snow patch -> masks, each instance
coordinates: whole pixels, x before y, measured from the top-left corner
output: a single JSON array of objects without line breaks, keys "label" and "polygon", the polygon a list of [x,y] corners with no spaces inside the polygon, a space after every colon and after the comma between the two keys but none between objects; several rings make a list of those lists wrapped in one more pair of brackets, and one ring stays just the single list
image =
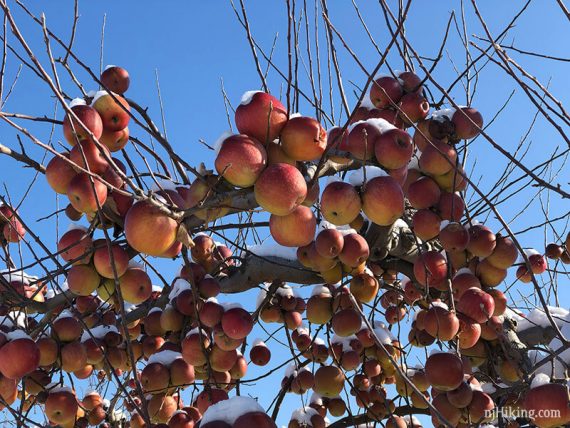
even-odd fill
[{"label": "snow patch", "polygon": [[264,244],[247,246],[247,251],[251,252],[253,255],[261,257],[273,257],[282,258],[288,260],[297,260],[297,247],[285,247],[273,242],[264,242]]},{"label": "snow patch", "polygon": [[232,425],[243,414],[255,412],[264,412],[263,408],[258,403],[255,399],[249,397],[237,396],[222,401],[210,406],[203,415],[201,422],[201,426],[203,426],[210,422],[217,421],[222,421]]},{"label": "snow patch", "polygon": [[169,350],[165,350],[157,353],[152,354],[148,359],[148,363],[159,363],[167,367],[171,365],[174,360],[178,359],[182,359],[181,353],[175,351]]},{"label": "snow patch", "polygon": [[85,100],[82,98],[75,98],[71,100],[69,104],[69,108],[72,108],[79,105],[85,105],[87,104]]},{"label": "snow patch", "polygon": [[256,90],[252,90],[250,91],[246,91],[242,96],[240,101],[240,105],[248,105],[252,100],[253,96],[257,93],[259,93],[263,91]]},{"label": "snow patch", "polygon": [[215,142],[214,145],[214,150],[216,155],[218,155],[221,149],[223,142],[228,138],[234,134],[230,131],[226,129]]},{"label": "snow patch", "polygon": [[354,186],[361,186],[364,182],[365,175],[367,182],[374,178],[388,175],[384,170],[377,166],[367,165],[360,169],[349,174],[348,178],[348,182]]}]

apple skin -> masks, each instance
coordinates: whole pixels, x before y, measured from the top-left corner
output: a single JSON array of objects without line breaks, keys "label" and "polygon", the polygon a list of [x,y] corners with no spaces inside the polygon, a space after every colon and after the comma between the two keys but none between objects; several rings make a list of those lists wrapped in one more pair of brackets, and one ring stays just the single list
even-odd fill
[{"label": "apple skin", "polygon": [[409,185],[407,195],[409,201],[412,206],[417,209],[425,209],[437,205],[441,196],[441,191],[437,183],[432,178],[425,176],[423,176],[418,179]]},{"label": "apple skin", "polygon": [[419,164],[421,171],[428,175],[442,175],[447,173],[457,164],[457,152],[453,147],[446,143],[438,140],[432,140],[430,144],[427,145],[422,152],[419,159]]},{"label": "apple skin", "polygon": [[239,307],[226,310],[222,316],[221,325],[225,334],[232,339],[240,340],[245,338],[251,331],[253,327],[253,320],[250,313]]},{"label": "apple skin", "polygon": [[473,108],[465,107],[455,111],[451,119],[455,126],[455,134],[458,139],[470,139],[475,137],[480,133],[479,129],[483,127],[483,118],[480,112]]},{"label": "apple skin", "polygon": [[379,176],[368,181],[362,194],[362,209],[371,221],[381,226],[388,226],[392,224],[404,214],[404,195],[401,187],[391,176]]},{"label": "apple skin", "polygon": [[289,214],[299,205],[304,201],[307,195],[307,185],[302,175],[298,169],[291,165],[283,163],[278,163],[269,166],[262,172],[255,184],[254,189],[255,197],[258,204],[269,213],[281,216]]},{"label": "apple skin", "polygon": [[343,225],[351,223],[359,214],[362,206],[360,197],[355,188],[351,184],[340,181],[336,181],[328,184],[324,190],[321,197],[321,211],[326,220],[335,225]]},{"label": "apple skin", "polygon": [[475,321],[479,323],[483,323],[489,320],[493,315],[495,308],[495,304],[492,296],[480,289],[475,287],[473,287],[465,291],[459,300],[457,306],[457,310]]},{"label": "apple skin", "polygon": [[40,357],[40,350],[33,340],[26,338],[18,338],[5,343],[0,349],[0,373],[4,376],[10,379],[19,379],[35,370],[39,367]]},{"label": "apple skin", "polygon": [[[50,161],[46,167],[45,176],[50,187],[57,193],[62,194],[66,194],[70,182],[77,174],[77,172],[69,162],[67,162],[59,156],[55,155]],[[62,155],[69,159],[69,153],[62,153]]]},{"label": "apple skin", "polygon": [[103,125],[103,128],[110,131],[118,131],[127,127],[130,119],[130,107],[127,101],[122,97],[114,93],[114,97],[118,100],[116,102],[110,94],[104,94],[95,100],[92,106],[100,114]]},{"label": "apple skin", "polygon": [[122,129],[117,131],[104,130],[100,138],[99,137],[99,142],[105,146],[110,152],[115,152],[119,151],[124,148],[127,144],[129,140],[130,136],[129,128],[126,127]]},{"label": "apple skin", "polygon": [[327,133],[317,120],[309,117],[294,117],[288,121],[281,133],[281,142],[283,151],[290,157],[298,161],[312,161],[320,158],[327,146]]},{"label": "apple skin", "polygon": [[101,146],[101,150],[94,141],[86,140],[81,141],[72,148],[70,152],[70,160],[75,164],[84,169],[86,169],[95,174],[103,174],[109,166],[108,160],[110,157],[110,153],[105,146]]},{"label": "apple skin", "polygon": [[338,396],[344,387],[345,378],[343,372],[338,368],[334,366],[321,366],[315,373],[314,379],[315,383],[314,388],[313,386],[314,391],[324,397],[332,398]]},{"label": "apple skin", "polygon": [[370,92],[370,99],[375,106],[380,109],[388,107],[399,102],[403,95],[403,89],[398,80],[390,76],[386,76],[376,79],[372,84]]},{"label": "apple skin", "polygon": [[318,253],[323,257],[328,258],[334,258],[338,256],[342,250],[344,243],[344,238],[341,232],[335,229],[323,229],[317,236],[315,240],[315,248]]},{"label": "apple skin", "polygon": [[71,181],[68,187],[67,194],[71,204],[78,212],[87,213],[93,213],[97,212],[98,208],[103,206],[107,199],[107,187],[100,181],[92,177],[85,173],[78,173]]},{"label": "apple skin", "polygon": [[404,167],[410,162],[413,152],[413,145],[411,136],[405,131],[398,129],[393,129],[383,133],[374,140],[374,151],[376,159],[380,165],[388,169],[398,169]]},{"label": "apple skin", "polygon": [[434,250],[430,250],[420,254],[414,263],[413,269],[417,282],[424,286],[428,285],[433,287],[444,282],[447,277],[448,272],[447,271],[448,266],[445,257],[440,253]]},{"label": "apple skin", "polygon": [[380,137],[381,133],[377,126],[366,121],[363,121],[355,124],[350,130],[347,138],[346,149],[354,158],[361,160],[371,160],[374,156],[375,141]]},{"label": "apple skin", "polygon": [[400,110],[399,115],[404,123],[409,126],[413,123],[416,123],[426,118],[429,112],[430,106],[428,100],[423,95],[413,92],[404,95],[401,99],[399,105]]},{"label": "apple skin", "polygon": [[439,390],[446,391],[450,391],[455,389],[460,386],[463,381],[464,375],[464,370],[462,361],[457,355],[449,353],[437,353],[430,355],[426,361],[425,368],[426,375],[428,380],[431,385]]},{"label": "apple skin", "polygon": [[150,298],[152,293],[152,283],[150,277],[143,269],[136,267],[132,267],[127,269],[125,273],[119,279],[122,295],[125,301],[135,304],[138,304],[143,302]]},{"label": "apple skin", "polygon": [[[102,136],[103,128],[103,124],[102,119],[98,112],[92,107],[85,105],[77,105],[70,108],[73,112],[83,124],[93,135],[97,139]],[[67,114],[63,121],[63,130],[64,136],[68,143],[72,146],[76,145],[78,141],[81,141],[89,138],[88,134],[76,119],[73,119]]]},{"label": "apple skin", "polygon": [[63,390],[64,391],[50,392],[45,403],[45,413],[51,423],[60,425],[69,423],[74,421],[79,408],[79,404],[76,397],[72,392]]},{"label": "apple skin", "polygon": [[245,414],[244,414],[237,418],[233,425],[233,428],[249,428],[253,427],[260,428],[277,428],[277,426],[273,420],[266,414],[262,412],[250,412]]},{"label": "apple skin", "polygon": [[343,248],[338,257],[343,264],[349,267],[354,268],[360,265],[366,261],[371,253],[367,242],[361,235],[354,233],[345,235]]},{"label": "apple skin", "polygon": [[265,149],[262,144],[246,135],[239,134],[230,136],[223,141],[215,161],[215,166],[218,173],[221,175],[231,184],[235,186],[245,188],[253,185],[267,164],[267,154]]},{"label": "apple skin", "polygon": [[270,232],[272,236],[278,244],[288,247],[298,247],[310,244],[314,238],[316,227],[316,218],[312,210],[306,206],[300,205],[289,214],[285,216],[281,216],[271,215],[269,223]]},{"label": "apple skin", "polygon": [[399,81],[405,93],[416,92],[420,92],[422,88],[422,79],[413,72],[411,71],[402,71],[398,76]]},{"label": "apple skin", "polygon": [[249,98],[247,103],[242,103],[236,108],[235,117],[236,126],[239,132],[250,136],[264,144],[268,144],[278,138],[280,134],[287,122],[288,118],[287,112],[285,107],[278,99],[271,95],[263,92],[256,92]]},{"label": "apple skin", "polygon": [[72,266],[68,272],[67,279],[69,288],[73,293],[79,296],[88,296],[98,288],[101,279],[96,271],[91,265],[83,264],[79,264]]},{"label": "apple skin", "polygon": [[439,235],[440,229],[441,219],[438,214],[428,209],[420,209],[413,214],[412,220],[414,232],[418,238],[425,241],[433,239]]},{"label": "apple skin", "polygon": [[74,228],[63,234],[58,243],[57,250],[61,258],[67,262],[70,262],[74,260],[74,264],[82,264],[89,263],[91,256],[91,251],[93,242],[91,236],[87,233],[87,229],[83,228]]},{"label": "apple skin", "polygon": [[111,244],[111,252],[107,246],[107,244],[104,240],[102,243],[102,247],[96,249],[93,255],[93,263],[98,274],[105,278],[114,278],[113,265],[115,266],[117,278],[121,276],[127,271],[129,260],[129,255],[119,244]]},{"label": "apple skin", "polygon": [[159,256],[166,252],[176,241],[178,225],[176,221],[163,213],[156,207],[145,201],[139,201],[132,206],[127,213],[124,224],[125,235],[129,245],[138,251],[153,256]]},{"label": "apple skin", "polygon": [[130,84],[130,78],[129,74],[127,70],[121,67],[117,66],[113,66],[105,69],[102,73],[100,77],[101,82],[109,91],[121,94],[125,93],[128,89]]}]

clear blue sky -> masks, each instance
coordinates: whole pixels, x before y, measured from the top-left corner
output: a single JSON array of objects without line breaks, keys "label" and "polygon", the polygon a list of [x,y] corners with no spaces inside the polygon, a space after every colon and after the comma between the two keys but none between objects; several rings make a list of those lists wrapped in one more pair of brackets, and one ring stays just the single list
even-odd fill
[{"label": "clear blue sky", "polygon": [[[160,114],[155,81],[155,69],[159,73],[168,137],[175,150],[191,164],[212,166],[214,154],[197,141],[202,139],[211,144],[228,128],[221,88],[222,79],[230,101],[236,106],[243,91],[261,88],[243,30],[237,21],[228,1],[188,2],[82,1],[74,50],[93,70],[98,70],[101,26],[106,13],[104,64],[118,64],[129,70],[132,83],[127,95],[149,108],[149,112],[160,124]],[[500,109],[512,92],[516,91],[508,105],[488,131],[495,140],[513,154],[536,112],[518,87],[493,65],[487,65],[478,81],[474,104],[488,120]],[[565,34],[569,23],[559,11],[555,1],[535,1],[506,40],[524,50],[544,52],[554,56],[568,56]],[[442,1],[434,2],[420,1],[412,6],[406,29],[407,35],[422,56],[432,57],[436,55],[451,10],[459,7],[459,2]],[[286,18],[285,1],[246,1],[253,35],[268,53],[277,32],[278,36],[274,57],[277,64],[286,71]],[[39,116],[53,114],[54,102],[45,86],[25,67],[4,110]],[[330,3],[331,20],[370,71],[380,58],[359,24],[350,1]],[[470,146],[468,168],[474,168],[473,179],[486,193],[494,189],[497,178],[504,172],[507,161],[484,140],[478,139]],[[544,215],[535,188],[527,187],[524,191],[499,207],[514,232],[543,221]],[[568,63],[541,60],[512,53],[514,57],[550,88],[563,102],[568,100]],[[531,168],[548,159],[555,150],[564,150],[567,143],[540,117],[526,141],[533,143],[524,160]],[[73,1],[32,3],[34,13],[45,12],[48,26],[64,40],[68,41],[73,15]],[[56,199],[40,176],[20,209],[23,217],[32,223],[56,209]],[[1,178],[14,201],[20,201],[35,174],[8,158],[0,157]],[[461,70],[465,59],[460,42],[452,24],[448,45],[434,74],[446,86],[457,76],[451,61]],[[499,2],[483,1],[480,8],[495,36],[523,4],[517,2]],[[382,50],[389,37],[381,12],[375,2],[359,1],[363,16]],[[366,77],[346,53],[341,44],[336,44],[351,108],[356,100],[351,83],[362,86]],[[46,57],[40,28],[21,13],[15,3],[11,3],[21,29],[33,49],[43,61]],[[248,391],[266,406],[279,386],[279,373]],[[553,194],[550,199],[543,193],[542,202],[554,218],[568,210],[569,204]],[[36,232],[55,249],[55,219],[36,223]],[[524,245],[543,250],[545,239],[544,229],[538,229],[523,236]],[[485,36],[470,5],[466,2],[467,34]],[[0,143],[18,148],[15,131],[1,124]],[[291,409],[299,405],[298,397],[287,397],[279,422],[286,425]],[[11,85],[20,63],[13,56],[8,59],[5,85]],[[278,95],[285,90],[284,82],[271,70],[268,79],[272,92]],[[25,123],[43,142],[49,141],[49,126]],[[178,269],[179,263],[160,261],[159,265],[168,278]],[[80,96],[60,68],[60,73],[64,86],[72,96]],[[41,160],[43,153],[24,139],[27,152]],[[453,94],[457,103],[465,105],[465,94],[459,84]],[[568,189],[569,173],[565,167],[556,180]],[[253,309],[250,294],[238,298],[248,309]],[[63,139],[61,129],[56,127],[52,142],[56,145]],[[78,72],[87,89],[96,89],[84,73]],[[395,55],[389,62],[394,69],[402,69],[403,65]],[[567,306],[569,292],[561,291],[562,306]],[[301,113],[312,115],[314,110],[301,104]],[[132,136],[144,137],[141,129],[131,129]],[[288,355],[280,351],[276,353],[274,363]],[[335,89],[335,111],[341,106]],[[521,294],[530,295],[530,288],[520,287]],[[61,219],[60,230],[67,228],[67,219]],[[557,223],[559,233],[565,228],[564,220]],[[496,229],[499,224],[491,217],[488,222]],[[59,207],[67,205],[65,198],[60,198]],[[54,47],[55,56],[63,55],[61,50]],[[552,240],[552,232],[549,228],[545,235]],[[304,76],[304,69],[300,64],[299,75]],[[321,31],[321,47],[325,46]],[[483,47],[483,42],[471,39]],[[555,171],[562,165],[557,161]],[[251,370],[249,377],[259,371]],[[523,174],[518,170],[513,177]]]}]

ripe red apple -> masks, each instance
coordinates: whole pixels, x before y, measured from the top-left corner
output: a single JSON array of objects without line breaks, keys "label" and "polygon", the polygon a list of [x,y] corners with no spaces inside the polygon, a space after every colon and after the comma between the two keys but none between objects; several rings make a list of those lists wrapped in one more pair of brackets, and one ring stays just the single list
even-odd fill
[{"label": "ripe red apple", "polygon": [[101,174],[105,172],[109,166],[107,159],[110,159],[110,154],[107,148],[103,145],[101,150],[94,141],[87,140],[81,141],[72,148],[69,156],[71,161],[80,167],[86,169],[95,174]]},{"label": "ripe red apple", "polygon": [[430,384],[434,387],[442,391],[450,391],[455,389],[461,385],[464,375],[463,364],[460,358],[455,354],[443,352],[431,354],[426,361],[425,368],[425,373]]},{"label": "ripe red apple", "polygon": [[217,172],[225,178],[232,185],[243,188],[253,186],[259,176],[267,164],[267,154],[265,149],[262,144],[246,135],[240,134],[238,135],[232,135],[223,140],[219,151],[215,160],[215,165]]},{"label": "ripe red apple", "polygon": [[530,389],[526,394],[523,405],[525,410],[531,415],[532,421],[535,425],[542,428],[553,427],[566,424],[570,422],[570,410],[568,405],[569,399],[568,387],[561,384],[547,383]]},{"label": "ripe red apple", "polygon": [[468,231],[461,223],[455,222],[449,222],[440,232],[439,236],[441,244],[446,251],[451,252],[461,251],[466,249],[469,242],[469,235]]},{"label": "ripe red apple", "polygon": [[159,256],[167,251],[176,240],[177,228],[177,222],[162,212],[156,207],[145,201],[139,201],[132,206],[127,213],[124,226],[125,234],[127,241],[131,247],[140,252],[155,256]]},{"label": "ripe red apple", "polygon": [[124,300],[130,303],[137,304],[144,302],[152,295],[152,283],[150,277],[143,269],[136,267],[132,267],[127,269],[125,273],[119,279],[122,295]]},{"label": "ripe red apple", "polygon": [[269,144],[278,138],[288,119],[286,108],[278,99],[271,95],[263,92],[247,92],[244,95],[240,104],[235,111],[235,121],[237,128],[240,133],[248,135],[256,139],[263,144]]},{"label": "ripe red apple", "polygon": [[393,129],[383,133],[377,137],[374,143],[374,151],[376,159],[380,165],[388,169],[396,169],[404,167],[410,162],[413,152],[412,138],[407,132],[399,129]]},{"label": "ripe red apple", "polygon": [[316,218],[312,210],[306,206],[300,205],[294,209],[291,213],[284,216],[278,216],[271,214],[269,223],[270,231],[272,236],[278,244],[289,247],[297,247],[307,245],[312,242],[315,234],[316,224]]},{"label": "ripe red apple", "polygon": [[253,364],[260,366],[264,366],[268,364],[270,360],[271,356],[271,352],[267,346],[262,342],[254,344],[250,351],[250,359]]},{"label": "ripe red apple", "polygon": [[261,174],[254,186],[255,197],[258,204],[264,209],[272,214],[284,216],[292,212],[297,206],[301,204],[306,197],[307,193],[307,186],[305,180],[299,170],[292,165],[281,163],[269,165]]},{"label": "ripe red apple", "polygon": [[76,416],[79,406],[77,399],[74,393],[68,390],[59,390],[61,391],[50,392],[45,403],[45,414],[51,423],[61,425],[70,423],[75,421]]},{"label": "ripe red apple", "polygon": [[455,133],[458,139],[470,139],[476,137],[479,133],[483,126],[483,118],[479,111],[473,108],[468,107],[464,107],[455,111],[451,119],[455,126]]},{"label": "ripe red apple", "polygon": [[[66,194],[70,182],[77,174],[74,168],[67,162],[59,156],[55,155],[47,165],[45,173],[46,179],[51,188],[56,192],[60,194]],[[61,153],[65,158],[69,158],[69,153]]]},{"label": "ripe red apple", "polygon": [[441,306],[432,306],[427,312],[425,318],[425,331],[432,336],[437,338],[442,341],[448,341],[453,339],[459,331],[460,323],[458,318],[455,313]]},{"label": "ripe red apple", "polygon": [[229,338],[240,340],[245,338],[251,331],[253,327],[253,320],[250,314],[242,308],[236,307],[225,311],[222,317],[221,324],[224,332]]},{"label": "ripe red apple", "polygon": [[420,209],[413,214],[412,218],[413,230],[417,237],[425,241],[430,240],[438,236],[440,231],[441,218],[434,212],[428,209]]},{"label": "ripe red apple", "polygon": [[414,274],[417,280],[421,285],[434,287],[440,284],[446,280],[448,272],[448,266],[445,257],[437,251],[432,250],[420,254],[414,263]]},{"label": "ripe red apple", "polygon": [[334,258],[338,256],[342,250],[344,243],[344,237],[342,233],[335,229],[325,229],[320,231],[315,240],[315,248],[318,253],[323,257],[328,258]]},{"label": "ripe red apple", "polygon": [[[100,114],[92,107],[85,105],[74,105],[71,109],[80,121],[73,119],[68,115],[64,118],[63,125],[63,130],[64,136],[68,143],[73,146],[79,141],[84,140],[89,138],[88,134],[85,130],[86,127],[97,139],[102,135],[103,129],[103,123]],[[83,123],[84,127],[79,123]]]},{"label": "ripe red apple", "polygon": [[317,120],[307,117],[294,117],[289,120],[282,129],[281,136],[281,140],[282,148],[287,155],[296,160],[301,161],[309,161],[319,159],[325,150],[327,145],[327,133]]},{"label": "ripe red apple", "polygon": [[122,97],[120,95],[114,94],[114,99],[109,93],[103,93],[93,101],[92,107],[98,112],[101,117],[104,129],[111,131],[118,131],[127,127],[130,119],[130,107],[127,101]]},{"label": "ripe red apple", "polygon": [[465,210],[465,204],[462,198],[459,193],[454,193],[442,192],[440,199],[438,203],[437,208],[442,219],[454,222],[458,222],[462,217]]},{"label": "ripe red apple", "polygon": [[105,241],[101,242],[102,247],[96,249],[93,255],[93,264],[99,275],[106,278],[114,278],[113,264],[114,264],[117,277],[122,276],[127,270],[129,262],[129,255],[119,244],[110,244],[111,248],[110,251]]},{"label": "ripe red apple", "polygon": [[170,378],[170,373],[168,367],[158,362],[154,362],[147,365],[142,371],[140,379],[142,388],[146,392],[153,394],[158,394],[165,391],[168,387]]},{"label": "ripe red apple", "polygon": [[0,348],[0,373],[4,376],[10,379],[19,379],[35,370],[39,367],[40,357],[40,350],[34,341],[27,337],[22,337],[16,336]]},{"label": "ripe red apple", "polygon": [[478,288],[474,287],[465,291],[459,300],[457,306],[457,310],[479,323],[483,323],[493,316],[495,306],[493,298],[489,294]]},{"label": "ripe red apple", "polygon": [[314,379],[315,383],[314,388],[313,386],[314,391],[324,397],[328,397],[330,398],[338,396],[341,392],[344,386],[344,382],[345,378],[343,372],[338,368],[334,366],[321,366],[315,373]]},{"label": "ripe red apple", "polygon": [[376,296],[378,292],[379,288],[379,283],[377,279],[373,276],[367,273],[363,273],[358,275],[353,276],[350,283],[350,291],[358,301],[363,302],[369,302],[373,300]]},{"label": "ripe red apple", "polygon": [[412,92],[404,95],[399,102],[399,115],[405,124],[409,126],[413,123],[416,123],[426,118],[429,112],[430,106],[429,101],[421,94],[416,92]]},{"label": "ripe red apple", "polygon": [[357,267],[363,263],[368,259],[370,252],[369,246],[366,240],[361,235],[354,233],[352,233],[344,236],[344,243],[343,248],[338,257],[341,262],[347,266],[353,268]]},{"label": "ripe red apple", "polygon": [[375,153],[375,142],[381,135],[379,128],[375,124],[368,121],[362,121],[364,122],[359,122],[352,126],[347,137],[346,149],[354,158],[361,160],[369,160],[373,158]]},{"label": "ripe red apple", "polygon": [[249,412],[244,414],[237,418],[232,427],[235,428],[249,428],[253,427],[260,428],[277,428],[277,426],[273,420],[266,414],[260,411],[258,412]]},{"label": "ripe red apple", "polygon": [[398,80],[390,76],[385,76],[377,79],[372,84],[370,92],[370,98],[373,104],[379,109],[391,106],[397,104],[403,96],[403,90],[402,86]]},{"label": "ripe red apple", "polygon": [[401,186],[391,177],[387,176],[380,176],[372,179],[366,183],[362,196],[362,208],[364,212],[372,222],[382,226],[388,226],[394,223],[404,212],[404,197]]},{"label": "ripe red apple", "polygon": [[88,296],[96,290],[100,283],[101,279],[93,267],[94,266],[83,264],[79,264],[71,267],[67,276],[67,282],[70,290],[79,296]]},{"label": "ripe red apple", "polygon": [[328,184],[325,188],[321,197],[321,211],[326,220],[335,225],[343,225],[351,223],[358,215],[361,209],[361,202],[360,197],[354,186],[344,182],[338,181]]},{"label": "ripe red apple", "polygon": [[100,79],[103,86],[110,91],[115,93],[122,94],[128,90],[130,83],[130,79],[129,74],[127,70],[121,67],[117,66],[108,66],[102,73]]},{"label": "ripe red apple", "polygon": [[398,78],[401,85],[404,91],[404,92],[408,93],[413,92],[417,92],[421,91],[421,86],[422,82],[421,78],[411,71],[405,71],[398,74]]},{"label": "ripe red apple", "polygon": [[98,207],[102,207],[104,205],[107,198],[107,187],[100,181],[92,177],[85,173],[78,173],[70,182],[67,190],[67,194],[71,204],[77,211],[84,213],[93,213],[97,211]]},{"label": "ripe red apple", "polygon": [[129,140],[130,136],[129,127],[124,127],[126,128],[116,131],[104,130],[100,138],[99,137],[99,142],[107,148],[111,152],[115,152],[119,151],[124,148],[127,144]]},{"label": "ripe red apple", "polygon": [[419,160],[419,164],[421,171],[428,175],[442,175],[448,172],[456,165],[457,157],[457,153],[453,147],[439,140],[434,140],[425,147],[420,156]]},{"label": "ripe red apple", "polygon": [[481,336],[481,325],[470,318],[460,313],[457,315],[460,323],[458,335],[458,344],[461,349],[471,348],[475,346]]},{"label": "ripe red apple", "polygon": [[472,254],[480,258],[489,257],[493,252],[496,246],[496,236],[489,228],[483,225],[474,225],[469,228],[469,243],[466,249]]}]

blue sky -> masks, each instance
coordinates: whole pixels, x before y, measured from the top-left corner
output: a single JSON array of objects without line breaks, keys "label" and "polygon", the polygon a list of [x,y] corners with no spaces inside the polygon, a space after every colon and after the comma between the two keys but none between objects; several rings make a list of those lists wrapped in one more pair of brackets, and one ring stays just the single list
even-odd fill
[{"label": "blue sky", "polygon": [[[228,126],[221,89],[222,81],[230,102],[236,107],[243,91],[261,88],[245,35],[228,2],[166,2],[104,1],[100,2],[80,2],[80,16],[74,50],[93,70],[98,70],[103,15],[106,19],[103,63],[121,65],[130,71],[131,85],[127,95],[148,108],[157,125],[161,123],[155,78],[158,72],[169,141],[178,153],[191,164],[212,166],[214,154],[199,142],[200,138],[211,145]],[[515,91],[508,105],[488,130],[493,139],[512,154],[537,112],[517,85],[495,66],[487,65],[481,73],[473,103],[487,119],[495,114]],[[534,2],[505,40],[525,50],[545,52],[553,56],[569,56],[563,35],[569,23],[558,11],[556,2]],[[434,2],[420,1],[411,7],[405,33],[422,56],[436,56],[451,9],[459,13],[460,2]],[[286,71],[286,2],[246,1],[253,35],[268,53],[278,32],[274,58],[277,65]],[[498,208],[515,232],[544,221],[542,207],[547,206],[552,219],[568,211],[568,204],[555,195],[537,194],[537,188],[528,187]],[[39,116],[53,114],[54,102],[45,85],[24,67],[4,110]],[[330,2],[331,20],[368,70],[372,70],[380,58],[359,24],[351,2]],[[478,138],[469,147],[468,170],[475,169],[472,178],[484,192],[491,192],[508,163],[488,142]],[[542,60],[512,53],[513,57],[545,84],[563,101],[568,101],[568,63]],[[567,145],[545,120],[539,117],[527,140],[532,143],[524,161],[530,168],[550,158],[553,152],[567,149]],[[21,208],[22,215],[32,223],[67,203],[64,197],[58,202],[41,177],[34,184]],[[32,9],[36,13],[45,12],[48,26],[66,42],[69,38],[74,4],[68,1],[34,3]],[[448,44],[434,75],[445,87],[456,78],[454,66],[461,70],[465,60],[462,46],[452,23]],[[20,201],[35,175],[7,157],[0,157],[1,178],[13,200]],[[523,3],[485,1],[480,7],[494,36],[502,30]],[[355,104],[355,86],[362,86],[367,78],[339,43],[337,49],[350,106]],[[382,50],[389,39],[382,14],[375,2],[360,1],[361,13]],[[33,23],[12,4],[20,28],[37,55],[45,61],[46,57],[40,27]],[[280,375],[276,375],[247,390],[266,406],[279,385]],[[486,45],[470,35],[485,36],[470,4],[466,2],[467,35],[480,46]],[[55,249],[55,218],[35,224],[36,232]],[[525,246],[544,249],[545,231],[538,229],[525,234],[522,239]],[[18,148],[14,131],[2,123],[0,127],[0,143]],[[285,91],[284,81],[273,71],[269,71],[268,80],[271,91],[278,96]],[[300,404],[297,397],[287,397],[278,422],[286,424],[291,410]],[[20,62],[12,56],[8,60],[5,85],[11,85]],[[25,123],[43,141],[49,141],[50,126]],[[179,263],[160,261],[158,265],[168,278],[178,269]],[[452,93],[457,104],[465,104],[465,93],[459,84]],[[72,96],[80,96],[60,68],[63,85]],[[40,160],[44,153],[24,140],[25,149]],[[569,174],[566,167],[555,180],[568,188]],[[251,310],[252,293],[236,298]],[[528,286],[514,289],[513,296],[533,294]],[[394,54],[388,63],[395,69],[403,69],[401,61]],[[87,89],[96,89],[83,72],[77,72]],[[308,90],[306,75],[301,64],[299,70],[301,85]],[[301,103],[300,113],[313,116],[314,110]],[[52,143],[62,141],[61,129],[55,128]],[[563,306],[567,306],[569,294],[564,289],[560,295]],[[132,129],[130,133],[149,142],[140,129]],[[339,111],[340,101],[335,87],[334,98],[335,111]],[[281,350],[274,355],[276,362],[288,355]],[[60,219],[60,231],[67,227],[67,219]],[[561,234],[566,223],[559,221],[556,228]],[[496,230],[499,223],[491,217],[488,221]],[[324,34],[321,30],[321,49],[324,56]],[[61,49],[53,47],[56,56],[62,55]],[[547,229],[547,239],[552,239],[552,230]],[[525,174],[516,170],[514,178]],[[559,160],[553,170],[563,166]]]}]

